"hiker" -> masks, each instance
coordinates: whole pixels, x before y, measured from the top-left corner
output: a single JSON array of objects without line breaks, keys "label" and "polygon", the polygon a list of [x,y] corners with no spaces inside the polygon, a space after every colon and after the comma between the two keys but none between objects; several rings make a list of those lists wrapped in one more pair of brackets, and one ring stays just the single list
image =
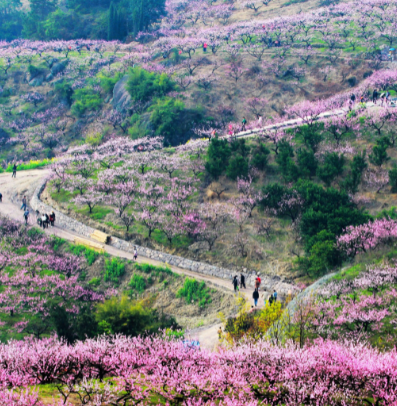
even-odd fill
[{"label": "hiker", "polygon": [[2,194],[0,192],[0,202],[2,202]]},{"label": "hiker", "polygon": [[135,246],[134,251],[134,260],[137,261],[138,254],[137,249]]},{"label": "hiker", "polygon": [[21,210],[26,210],[27,206],[27,200],[25,195],[22,200],[22,203]]},{"label": "hiker", "polygon": [[17,166],[18,165],[14,164],[12,170],[12,177],[15,178],[16,178]]},{"label": "hiker", "polygon": [[385,96],[386,96],[384,92],[380,95],[381,102],[381,106],[383,106],[385,100]]},{"label": "hiker", "polygon": [[386,96],[386,105],[388,105],[390,100],[390,93],[387,89],[386,93],[385,98]]},{"label": "hiker", "polygon": [[41,218],[40,213],[37,209],[36,212],[37,223],[39,226],[40,227],[42,226],[42,222]]},{"label": "hiker", "polygon": [[274,288],[273,298],[275,302],[277,301],[277,297],[278,295],[275,289]]},{"label": "hiker", "polygon": [[49,220],[52,227],[54,227],[55,219],[55,214],[56,213],[52,212],[49,217]]},{"label": "hiker", "polygon": [[262,120],[263,120],[261,115],[258,120],[258,127],[262,127]]},{"label": "hiker", "polygon": [[241,290],[242,288],[246,289],[245,281],[245,277],[241,272],[240,277],[240,286]]},{"label": "hiker", "polygon": [[351,101],[354,105],[356,98],[356,97],[354,93],[353,93],[350,98]]},{"label": "hiker", "polygon": [[253,293],[253,296],[255,307],[257,306],[259,297],[259,293],[258,289],[255,289]]},{"label": "hiker", "polygon": [[223,330],[222,332],[222,327],[219,327],[218,332],[218,336],[219,340],[222,340]]},{"label": "hiker", "polygon": [[376,104],[378,96],[378,94],[377,89],[374,89],[372,97],[372,101],[375,105]]},{"label": "hiker", "polygon": [[207,43],[204,43],[203,46],[203,52],[206,53],[207,51]]},{"label": "hiker", "polygon": [[41,217],[41,224],[43,228],[44,229],[45,229],[46,223],[46,215],[43,213]]},{"label": "hiker", "polygon": [[46,228],[49,228],[50,221],[49,219],[49,215],[47,214],[45,214],[45,222]]},{"label": "hiker", "polygon": [[360,98],[360,103],[364,103],[364,97],[363,94]]},{"label": "hiker", "polygon": [[258,289],[259,289],[261,282],[261,278],[260,278],[258,273],[256,280],[255,281],[255,288]]},{"label": "hiker", "polygon": [[233,279],[233,282],[232,283],[234,287],[234,291],[237,292],[238,290],[238,284],[237,275],[235,275]]},{"label": "hiker", "polygon": [[24,213],[25,224],[27,227],[28,223],[29,215],[30,214],[28,209],[26,209]]},{"label": "hiker", "polygon": [[274,300],[273,296],[272,295],[270,296],[268,302],[269,300],[269,305],[272,305]]},{"label": "hiker", "polygon": [[246,127],[247,121],[245,117],[243,117],[242,123],[242,127],[241,131],[246,131]]}]

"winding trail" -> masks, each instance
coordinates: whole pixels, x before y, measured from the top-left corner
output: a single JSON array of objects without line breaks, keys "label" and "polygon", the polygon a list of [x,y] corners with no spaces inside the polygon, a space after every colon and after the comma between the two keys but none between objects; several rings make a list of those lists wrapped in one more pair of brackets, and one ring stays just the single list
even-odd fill
[{"label": "winding trail", "polygon": [[[29,201],[39,183],[45,177],[51,172],[47,169],[40,169],[17,172],[17,176],[14,180],[9,173],[0,174],[0,191],[3,196],[3,200],[0,204],[0,214],[14,220],[20,222],[24,222],[22,210],[20,208],[20,201],[23,195],[27,196]],[[217,332],[221,324],[208,326],[193,330],[189,333],[192,339],[197,339],[203,347],[214,349],[218,340]],[[170,266],[173,272],[196,278],[195,279],[204,281],[218,288],[233,292],[231,281],[182,269],[175,266]],[[66,240],[74,242],[75,237],[83,237],[75,233],[55,226],[55,227],[44,230],[47,235],[55,235]],[[110,255],[133,260],[133,254],[128,252],[123,251],[109,245],[105,245],[105,249]],[[163,267],[164,263],[139,255],[137,263],[147,263]],[[252,303],[251,293],[249,289],[242,291],[242,294]],[[31,226],[36,225],[36,219],[34,214],[34,210],[30,209],[32,216],[29,222]]]},{"label": "winding trail", "polygon": [[[16,180],[12,178],[10,173],[6,173],[0,174],[0,191],[3,195],[3,201],[0,205],[0,214],[23,223],[23,215],[19,205],[21,199],[23,195],[27,196],[29,201],[40,182],[50,173],[50,169],[39,169],[17,172]],[[201,274],[174,266],[170,266],[173,272],[192,277],[198,280],[204,281],[217,287],[232,292],[233,290],[230,280],[223,279],[208,275]],[[221,324],[218,324],[197,329],[191,331],[191,337],[199,340],[202,346],[210,349],[214,349],[217,343],[217,332]],[[87,238],[56,226],[50,229],[46,229],[45,233],[51,235],[55,235],[69,241],[74,241],[75,237],[80,237]],[[134,254],[106,245],[104,250],[111,255],[132,260]],[[296,119],[283,122],[273,126],[264,127],[268,129],[295,127],[302,124],[302,119]],[[253,129],[231,136],[240,138],[251,137],[259,133],[264,129]],[[346,113],[347,109],[340,109],[332,111],[325,112],[319,116],[319,119],[334,116],[338,116]],[[163,263],[140,255],[137,262],[142,263],[148,263],[154,265],[164,265]],[[245,289],[241,292],[248,301],[253,305],[253,301],[251,293],[252,289]],[[30,225],[36,225],[34,210],[30,210],[32,214],[30,221]],[[372,103],[367,103],[368,108],[378,107]],[[261,297],[259,303],[259,307],[264,303]],[[316,285],[314,283],[312,290]]]}]

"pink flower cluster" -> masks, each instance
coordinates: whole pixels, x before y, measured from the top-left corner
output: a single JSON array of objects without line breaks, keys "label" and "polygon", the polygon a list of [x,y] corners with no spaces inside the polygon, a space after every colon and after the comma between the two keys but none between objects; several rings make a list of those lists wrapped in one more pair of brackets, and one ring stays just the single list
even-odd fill
[{"label": "pink flower cluster", "polygon": [[[385,353],[381,353],[364,345],[319,340],[313,345],[299,349],[290,343],[284,347],[277,347],[263,340],[255,344],[244,343],[232,349],[222,349],[217,353],[187,347],[181,342],[164,340],[163,338],[130,338],[116,336],[87,340],[71,346],[54,338],[39,340],[14,341],[0,346],[0,381],[3,386],[11,387],[50,383],[66,385],[68,389],[63,389],[64,394],[77,393],[84,394],[89,391],[91,398],[101,397],[101,403],[88,402],[89,405],[100,404],[125,405],[133,401],[146,403],[153,395],[160,403],[188,405],[252,405],[263,404],[298,406],[304,405],[328,406],[346,404],[364,404],[367,400],[370,405],[397,405],[397,354],[395,350]],[[88,380],[95,379],[101,380],[106,377],[115,377],[112,384],[95,385]]]}]

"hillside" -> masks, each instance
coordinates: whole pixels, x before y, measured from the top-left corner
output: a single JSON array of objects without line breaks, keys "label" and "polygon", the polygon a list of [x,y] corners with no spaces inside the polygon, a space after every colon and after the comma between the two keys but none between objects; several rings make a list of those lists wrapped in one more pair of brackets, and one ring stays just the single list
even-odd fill
[{"label": "hillside", "polygon": [[[0,216],[0,401],[0,406],[111,406],[163,405],[200,406],[359,406],[389,406],[397,404],[396,326],[397,322],[397,59],[397,0],[190,0],[0,0],[0,191],[3,195]],[[39,228],[41,215],[56,211],[55,227]],[[110,236],[94,245],[95,229]],[[247,287],[232,283],[233,275],[244,276]]]}]

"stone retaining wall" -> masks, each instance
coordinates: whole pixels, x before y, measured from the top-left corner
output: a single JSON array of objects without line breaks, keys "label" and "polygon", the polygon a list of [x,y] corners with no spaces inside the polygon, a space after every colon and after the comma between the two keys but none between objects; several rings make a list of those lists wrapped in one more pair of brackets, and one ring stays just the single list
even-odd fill
[{"label": "stone retaining wall", "polygon": [[[111,241],[109,245],[126,252],[133,253],[136,246],[139,255],[148,258],[201,274],[208,275],[232,281],[233,276],[237,272],[208,264],[195,261],[132,244],[124,240],[112,236]],[[36,211],[48,213],[54,212],[56,216],[56,226],[63,229],[70,231],[87,238],[96,230],[72,218],[44,203],[39,199],[46,186],[47,181],[45,178],[36,189],[30,201],[31,207]],[[281,277],[275,276],[262,275],[261,276],[262,282],[261,287],[270,292],[275,289],[282,295],[294,289],[293,285],[282,281]],[[245,272],[246,278],[246,286],[254,287],[256,273],[253,271]]]}]

